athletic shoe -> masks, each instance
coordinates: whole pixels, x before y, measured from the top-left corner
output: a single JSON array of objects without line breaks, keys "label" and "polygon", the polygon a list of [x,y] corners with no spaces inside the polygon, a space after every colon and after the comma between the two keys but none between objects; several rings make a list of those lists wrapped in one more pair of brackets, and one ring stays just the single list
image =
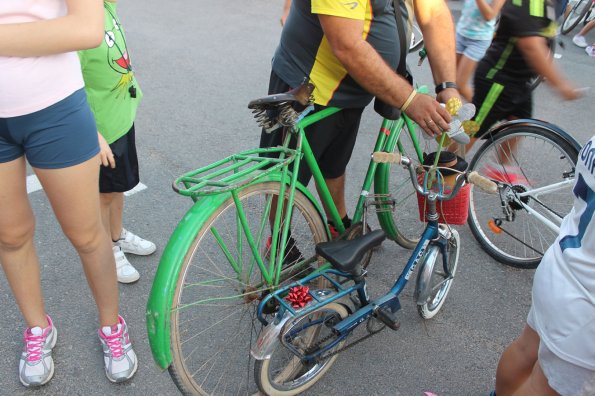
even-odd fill
[{"label": "athletic shoe", "polygon": [[572,38],[572,42],[577,46],[583,48],[587,47],[588,45],[587,41],[586,41],[585,37],[577,34]]},{"label": "athletic shoe", "polygon": [[134,376],[138,366],[137,358],[129,338],[129,333],[126,323],[122,317],[118,315],[118,324],[111,326],[105,326],[98,330],[99,337],[103,350],[106,376],[112,382],[123,382],[128,380]]},{"label": "athletic shoe", "polygon": [[154,243],[144,239],[140,237],[125,229],[122,229],[121,235],[119,240],[114,243],[121,248],[123,252],[138,255],[150,255],[156,251],[156,246]]},{"label": "athletic shoe", "polygon": [[123,283],[132,283],[137,281],[140,277],[139,273],[132,265],[128,260],[122,250],[120,246],[113,246],[113,251],[115,259],[116,264],[117,278],[118,282]]},{"label": "athletic shoe", "polygon": [[586,53],[591,57],[595,57],[595,46],[591,45],[592,46],[587,46],[585,49]]},{"label": "athletic shoe", "polygon": [[483,171],[483,175],[493,180],[508,184],[515,185],[521,185],[528,186],[531,184],[527,178],[525,177],[520,168],[511,166],[499,165],[493,166],[487,165]]},{"label": "athletic shoe", "polygon": [[328,222],[329,232],[330,232],[331,240],[335,240],[339,238],[341,234],[339,232],[336,228],[332,223]]},{"label": "athletic shoe", "polygon": [[19,378],[21,383],[27,387],[34,387],[43,385],[50,381],[54,373],[54,365],[52,357],[52,350],[56,343],[57,337],[57,332],[49,315],[46,315],[49,326],[43,329],[39,327],[28,328],[24,333],[24,347],[19,364]]}]

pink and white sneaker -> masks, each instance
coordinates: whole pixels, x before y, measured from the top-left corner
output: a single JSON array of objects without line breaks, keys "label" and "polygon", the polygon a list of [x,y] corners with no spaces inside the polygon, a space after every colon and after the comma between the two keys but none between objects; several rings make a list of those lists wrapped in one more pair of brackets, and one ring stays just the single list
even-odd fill
[{"label": "pink and white sneaker", "polygon": [[122,317],[118,315],[118,324],[111,326],[103,326],[98,332],[103,349],[106,376],[112,382],[118,383],[126,381],[133,377],[138,367],[138,361],[129,338],[129,333],[126,323]]},{"label": "pink and white sneaker", "polygon": [[21,383],[27,387],[31,387],[42,386],[52,379],[54,372],[54,365],[52,357],[52,350],[56,343],[57,337],[57,331],[49,315],[46,315],[49,326],[43,329],[40,327],[27,328],[24,333],[24,347],[19,364],[19,378]]}]

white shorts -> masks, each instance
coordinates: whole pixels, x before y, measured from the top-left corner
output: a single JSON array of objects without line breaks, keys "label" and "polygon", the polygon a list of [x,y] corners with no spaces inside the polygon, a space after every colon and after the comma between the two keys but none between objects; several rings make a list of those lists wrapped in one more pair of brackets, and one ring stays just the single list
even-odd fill
[{"label": "white shorts", "polygon": [[[538,360],[551,388],[563,396],[591,396],[595,395],[595,371],[576,365],[558,357],[541,341],[539,345],[538,356]],[[535,315],[533,306],[532,305],[527,318],[527,323],[533,330],[537,331],[534,316]]]}]

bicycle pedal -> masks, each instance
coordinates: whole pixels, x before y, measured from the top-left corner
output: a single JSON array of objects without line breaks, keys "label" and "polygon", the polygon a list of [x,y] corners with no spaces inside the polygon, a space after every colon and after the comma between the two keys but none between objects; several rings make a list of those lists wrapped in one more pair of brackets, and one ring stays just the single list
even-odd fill
[{"label": "bicycle pedal", "polygon": [[400,325],[395,315],[389,310],[385,308],[380,308],[375,311],[376,318],[386,325],[386,326],[395,331],[399,329]]}]

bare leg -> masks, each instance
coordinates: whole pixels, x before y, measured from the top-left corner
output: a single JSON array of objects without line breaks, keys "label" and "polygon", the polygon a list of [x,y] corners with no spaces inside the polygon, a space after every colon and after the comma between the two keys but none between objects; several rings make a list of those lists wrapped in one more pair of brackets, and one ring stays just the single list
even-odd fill
[{"label": "bare leg", "polygon": [[549,386],[547,378],[543,372],[541,367],[539,361],[537,361],[534,366],[530,376],[524,384],[512,395],[517,396],[558,396],[559,394]]},{"label": "bare leg", "polygon": [[115,263],[110,241],[101,221],[98,185],[99,169],[99,161],[97,156],[79,165],[61,169],[34,169],[41,182],[65,234],[70,240],[80,256],[87,279],[98,308],[101,326],[112,325],[118,322],[118,292]]},{"label": "bare leg", "polygon": [[459,92],[467,102],[472,102],[473,92],[469,84],[469,80],[474,72],[477,66],[477,62],[469,58],[464,55],[461,55],[457,62],[457,69],[456,82],[459,88]]},{"label": "bare leg", "polygon": [[577,35],[582,36],[584,36],[595,27],[595,20],[591,20],[579,31]]},{"label": "bare leg", "polygon": [[[341,218],[344,218],[347,214],[344,192],[345,184],[345,174],[337,178],[329,179],[324,179],[327,185],[331,196]],[[324,209],[327,215],[327,218],[331,218],[328,209],[325,205]]]},{"label": "bare leg", "polygon": [[511,343],[505,350],[502,355],[498,364],[496,375],[496,394],[499,396],[505,396],[514,394],[525,383],[532,373],[537,362],[540,337],[530,326],[525,325],[521,336]]},{"label": "bare leg", "polygon": [[44,328],[48,326],[41,287],[39,266],[33,239],[35,227],[35,219],[27,197],[26,186],[26,170],[24,157],[5,163],[0,164],[0,259],[9,284],[28,327],[38,326]]},{"label": "bare leg", "polygon": [[105,228],[112,241],[115,241],[119,239],[121,235],[123,224],[123,217],[124,195],[123,193],[101,193],[100,195],[102,220]]}]

